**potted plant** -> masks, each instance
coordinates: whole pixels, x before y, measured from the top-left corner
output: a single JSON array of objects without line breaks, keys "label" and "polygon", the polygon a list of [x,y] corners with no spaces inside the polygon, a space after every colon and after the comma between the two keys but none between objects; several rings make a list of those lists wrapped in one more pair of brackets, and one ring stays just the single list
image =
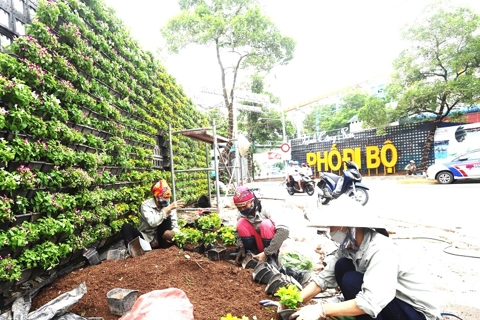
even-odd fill
[{"label": "potted plant", "polygon": [[192,228],[187,227],[180,230],[181,231],[175,232],[173,239],[174,243],[179,247],[187,251],[191,251],[199,253],[204,253],[203,234],[200,230]]},{"label": "potted plant", "polygon": [[202,230],[209,231],[213,231],[217,230],[221,227],[222,221],[218,213],[214,212],[213,213],[207,214],[201,216],[196,220],[196,224],[197,228]]},{"label": "potted plant", "polygon": [[0,221],[1,229],[6,229],[12,220],[14,220],[14,214],[12,210],[12,207],[14,204],[13,200],[5,196],[0,196]]},{"label": "potted plant", "polygon": [[[0,138],[0,166],[7,166],[8,162],[12,161],[15,157],[15,151],[8,143],[4,138]],[[4,108],[0,108],[0,125],[1,127],[2,115],[2,109]]]},{"label": "potted plant", "polygon": [[289,318],[291,314],[295,312],[297,308],[303,300],[300,295],[300,291],[297,286],[291,284],[286,285],[288,286],[280,287],[274,295],[280,298],[280,306],[277,311],[278,315],[280,316],[282,320],[285,320]]},{"label": "potted plant", "polygon": [[0,293],[3,293],[11,287],[13,281],[20,279],[21,275],[21,268],[19,265],[17,260],[12,258],[9,255],[4,257],[0,256]]}]

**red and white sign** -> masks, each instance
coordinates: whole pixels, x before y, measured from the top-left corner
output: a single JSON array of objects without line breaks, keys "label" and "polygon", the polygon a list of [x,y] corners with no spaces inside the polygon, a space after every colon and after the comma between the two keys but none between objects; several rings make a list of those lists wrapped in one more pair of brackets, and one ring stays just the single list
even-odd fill
[{"label": "red and white sign", "polygon": [[282,158],[281,154],[280,154],[276,152],[268,152],[268,160],[282,160]]},{"label": "red and white sign", "polygon": [[290,151],[290,145],[287,143],[283,143],[280,148],[284,153],[285,151],[285,153]]}]

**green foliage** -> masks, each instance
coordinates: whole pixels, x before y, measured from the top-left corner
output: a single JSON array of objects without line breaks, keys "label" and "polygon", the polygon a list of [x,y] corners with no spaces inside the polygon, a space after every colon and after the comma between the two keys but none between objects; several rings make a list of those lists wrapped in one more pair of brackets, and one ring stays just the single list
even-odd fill
[{"label": "green foliage", "polygon": [[280,287],[274,295],[275,296],[280,297],[280,303],[284,305],[286,308],[291,309],[296,309],[298,306],[303,300],[300,295],[300,290],[294,285],[290,284],[286,285],[288,286]]},{"label": "green foliage", "polygon": [[[180,1],[180,7],[183,11],[169,20],[166,26],[160,30],[166,41],[168,50],[176,53],[190,45],[215,46],[215,54],[221,73],[220,77],[223,89],[231,86],[231,90],[223,90],[223,96],[228,113],[228,123],[227,138],[231,139],[233,135],[233,104],[237,78],[241,70],[270,71],[275,65],[284,65],[292,60],[295,47],[295,40],[281,34],[269,17],[263,15],[257,2],[253,0],[236,0],[223,3],[208,3],[201,1]],[[232,60],[231,52],[237,53],[237,60]],[[227,70],[227,60],[229,66],[234,66],[232,70]],[[228,142],[226,150],[230,148],[232,142]]]},{"label": "green foliage", "polygon": [[337,104],[325,105],[317,105],[306,117],[304,124],[304,129],[307,134],[310,134],[324,131],[337,130],[348,126],[348,123],[359,111],[364,105],[369,95],[356,91],[351,92],[346,92]]},{"label": "green foliage", "polygon": [[187,227],[188,228],[184,228],[179,231],[175,232],[173,239],[174,243],[180,248],[181,248],[186,244],[192,244],[194,245],[201,244],[203,240],[203,235],[202,231],[193,228]]},{"label": "green foliage", "polygon": [[424,113],[436,116],[436,121],[441,121],[462,104],[471,104],[476,102],[480,96],[480,81],[478,77],[479,65],[478,54],[480,46],[480,36],[478,32],[480,25],[480,17],[470,9],[461,7],[452,7],[438,3],[427,8],[424,16],[419,17],[415,23],[405,28],[403,35],[405,40],[410,42],[408,49],[403,50],[393,64],[397,72],[387,90],[390,99],[398,102],[395,112],[396,118],[400,118]]},{"label": "green foliage", "polygon": [[279,259],[282,266],[296,270],[300,270],[309,271],[313,270],[313,262],[311,259],[304,255],[300,253],[292,252],[285,252],[281,254],[280,255]]},{"label": "green foliage", "polygon": [[206,232],[203,237],[204,244],[207,245],[212,244],[216,244],[217,240],[217,232]]},{"label": "green foliage", "polygon": [[5,196],[1,195],[0,196],[0,222],[9,222],[13,220],[14,218],[14,214],[12,210],[13,202],[13,200]]},{"label": "green foliage", "polygon": [[228,246],[232,246],[236,245],[237,241],[237,238],[235,234],[237,229],[233,226],[223,226],[217,231],[218,237],[223,245]]},{"label": "green foliage", "polygon": [[370,128],[375,127],[377,130],[377,134],[381,134],[385,132],[386,126],[393,120],[391,117],[393,110],[387,108],[385,100],[378,97],[370,96],[366,99],[364,107],[361,108],[358,113],[358,120],[362,121],[365,128]]},{"label": "green foliage", "polygon": [[217,229],[221,227],[222,221],[220,217],[217,212],[212,212],[212,213],[205,215],[203,215],[196,220],[196,224],[199,229],[208,230],[212,230]]},{"label": "green foliage", "polygon": [[57,3],[53,1],[43,0],[39,0],[37,9],[36,13],[36,17],[43,23],[48,26],[52,28],[54,28],[60,14],[60,10],[58,7]]},{"label": "green foliage", "polygon": [[12,258],[9,256],[1,257],[0,255],[0,281],[7,281],[11,282],[20,279],[21,275],[21,268],[18,264],[17,260]]}]

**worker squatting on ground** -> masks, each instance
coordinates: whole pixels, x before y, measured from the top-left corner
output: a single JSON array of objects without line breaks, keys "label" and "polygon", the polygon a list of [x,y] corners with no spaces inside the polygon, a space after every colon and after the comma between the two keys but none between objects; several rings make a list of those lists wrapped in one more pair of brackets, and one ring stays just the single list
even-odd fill
[{"label": "worker squatting on ground", "polygon": [[323,215],[318,217],[318,222],[314,227],[326,227],[329,231],[331,239],[339,245],[334,257],[328,264],[325,269],[311,279],[314,279],[300,292],[304,303],[326,289],[340,287],[345,301],[337,303],[320,303],[305,306],[291,316],[290,319],[305,320],[323,319],[327,316],[354,316],[359,320],[373,319],[386,320],[438,320],[442,319],[436,300],[432,285],[426,281],[426,269],[419,264],[418,259],[404,251],[389,238],[383,223],[377,218],[368,213],[363,214],[352,208],[336,214],[327,216]]},{"label": "worker squatting on ground", "polygon": [[279,215],[275,216],[266,208],[262,207],[261,202],[247,186],[240,186],[235,191],[233,199],[234,203],[239,211],[237,218],[237,231],[242,243],[245,252],[251,252],[258,261],[258,262],[267,261],[267,262],[277,264],[278,254],[278,250],[289,235],[289,229],[287,225],[280,222]]},{"label": "worker squatting on ground", "polygon": [[140,221],[138,230],[133,226],[129,224],[124,224],[121,230],[124,241],[126,247],[128,247],[128,243],[135,239],[136,237],[140,237],[150,243],[151,249],[162,248],[167,248],[173,245],[172,239],[175,231],[179,230],[177,222],[178,219],[176,209],[181,203],[174,202],[170,203],[171,192],[170,188],[165,180],[160,180],[153,185],[151,189],[153,197],[144,201],[141,205],[140,210]]}]

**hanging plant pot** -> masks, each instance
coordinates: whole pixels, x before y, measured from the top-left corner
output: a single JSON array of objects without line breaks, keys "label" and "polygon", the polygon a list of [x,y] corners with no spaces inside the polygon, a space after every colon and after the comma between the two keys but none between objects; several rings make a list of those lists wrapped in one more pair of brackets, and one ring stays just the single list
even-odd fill
[{"label": "hanging plant pot", "polygon": [[7,231],[9,227],[11,222],[9,220],[5,220],[7,221],[0,222],[0,230]]},{"label": "hanging plant pot", "polygon": [[88,147],[87,146],[86,152],[91,153],[97,153],[97,149],[96,148]]},{"label": "hanging plant pot", "polygon": [[34,269],[28,268],[30,269],[24,269],[21,271],[21,275],[20,279],[15,282],[15,286],[18,286],[29,280],[32,274],[33,270]]},{"label": "hanging plant pot", "polygon": [[57,34],[59,29],[65,22],[64,19],[60,17],[58,17],[58,19],[54,28],[54,30]]},{"label": "hanging plant pot", "polygon": [[33,189],[28,189],[26,196],[25,196],[29,202],[33,197],[34,197],[37,192],[45,191],[48,189],[46,188],[35,188]]},{"label": "hanging plant pot", "polygon": [[27,196],[28,192],[28,190],[26,189],[17,189],[12,191],[11,190],[11,194],[12,198],[14,198],[18,196],[25,197]]},{"label": "hanging plant pot", "polygon": [[8,281],[0,281],[0,294],[2,294],[8,291],[12,287],[13,283],[14,282]]},{"label": "hanging plant pot", "polygon": [[30,212],[28,213],[17,215],[15,215],[15,221],[12,221],[12,222],[11,226],[15,226],[20,225],[25,221],[30,221],[31,219],[32,213]]},{"label": "hanging plant pot", "polygon": [[5,257],[9,255],[12,256],[13,252],[12,248],[8,247],[1,247],[0,250],[0,255],[1,257]]},{"label": "hanging plant pot", "polygon": [[86,135],[93,132],[93,128],[88,127],[86,126],[82,126],[82,130],[81,133],[85,135]]},{"label": "hanging plant pot", "polygon": [[10,161],[9,163],[8,161],[7,171],[12,172],[16,171],[17,169],[21,164],[22,163]]},{"label": "hanging plant pot", "polygon": [[31,216],[30,222],[36,222],[39,218],[43,216],[43,214],[38,212],[33,212],[32,211]]},{"label": "hanging plant pot", "polygon": [[48,163],[46,161],[42,167],[41,171],[44,173],[48,173],[50,172],[54,169],[55,165],[52,163]]},{"label": "hanging plant pot", "polygon": [[84,145],[81,144],[77,144],[76,146],[76,150],[80,152],[86,152],[86,151],[88,147]]},{"label": "hanging plant pot", "polygon": [[76,250],[78,251],[74,251],[71,255],[71,256],[70,260],[73,261],[76,259],[77,259],[82,256],[83,251],[81,250]]},{"label": "hanging plant pot", "polygon": [[41,267],[37,266],[37,267],[32,268],[31,279],[35,279],[35,278],[43,276],[45,273],[46,275],[46,270],[45,270]]},{"label": "hanging plant pot", "polygon": [[43,161],[29,161],[27,164],[27,165],[31,170],[35,170],[41,171],[42,167],[43,167],[44,163]]},{"label": "hanging plant pot", "polygon": [[99,245],[98,243],[97,249],[99,249],[105,246],[107,242],[108,238],[103,238],[105,239],[100,240]]},{"label": "hanging plant pot", "polygon": [[71,253],[69,254],[65,257],[61,259],[60,258],[59,265],[60,266],[66,265],[69,261],[70,263],[71,258],[73,255],[73,253]]}]

